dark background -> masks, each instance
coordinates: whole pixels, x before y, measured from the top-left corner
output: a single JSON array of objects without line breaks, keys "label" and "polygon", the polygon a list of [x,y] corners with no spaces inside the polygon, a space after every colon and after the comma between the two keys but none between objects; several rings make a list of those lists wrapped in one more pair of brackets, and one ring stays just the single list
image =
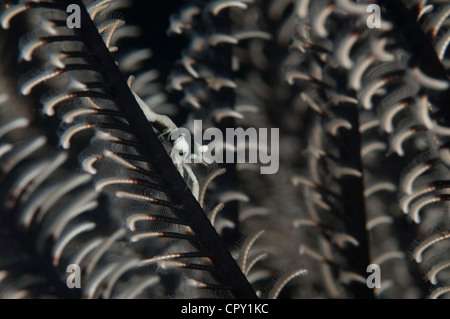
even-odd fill
[{"label": "dark background", "polygon": [[[180,57],[181,52],[186,45],[187,41],[185,37],[179,35],[167,36],[167,30],[170,24],[169,19],[171,14],[178,13],[180,9],[183,5],[189,4],[189,0],[133,0],[132,5],[123,11],[123,17],[127,25],[135,25],[141,28],[143,32],[140,38],[130,42],[134,46],[138,48],[149,48],[153,51],[153,55],[149,62],[148,66],[152,68],[157,68],[161,73],[161,79],[164,79],[173,68],[175,63]],[[119,44],[119,50],[121,49]]]}]

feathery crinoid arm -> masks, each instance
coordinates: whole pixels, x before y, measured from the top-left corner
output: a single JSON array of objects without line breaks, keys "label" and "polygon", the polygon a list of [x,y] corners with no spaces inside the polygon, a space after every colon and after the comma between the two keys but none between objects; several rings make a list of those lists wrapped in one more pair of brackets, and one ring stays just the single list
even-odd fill
[{"label": "feathery crinoid arm", "polygon": [[[246,298],[256,297],[253,290],[176,168],[158,136],[168,127],[158,117],[150,124],[111,55],[118,49],[113,44],[114,33],[124,22],[110,17],[110,1],[69,1],[81,7],[81,27],[71,29],[66,26],[68,1],[24,1],[3,9],[1,19],[7,35],[11,37],[21,32],[20,51],[21,68],[32,69],[20,78],[20,94],[42,102],[38,109],[32,110],[40,125],[57,128],[58,136],[49,133],[56,151],[66,155],[68,164],[74,175],[57,172],[57,161],[36,155],[43,163],[35,172],[42,184],[30,189],[33,179],[20,191],[7,183],[2,185],[10,192],[32,192],[33,201],[26,199],[24,206],[12,207],[7,211],[21,221],[16,225],[42,245],[42,259],[50,257],[57,276],[62,276],[69,261],[79,263],[82,269],[83,297],[131,297],[144,291],[151,297],[166,296],[191,291],[198,295]],[[19,31],[20,22],[25,22],[27,31]]]},{"label": "feathery crinoid arm", "polygon": [[[340,266],[339,285],[354,282],[365,286],[365,269],[356,270],[350,261],[357,258],[381,266],[381,287],[373,292],[380,297],[421,297],[422,285],[417,267],[408,262],[408,249],[415,238],[426,228],[435,227],[448,218],[445,193],[448,178],[447,153],[447,127],[445,109],[449,84],[445,70],[427,38],[415,22],[414,17],[401,1],[341,1],[296,1],[300,23],[295,37],[299,53],[303,60],[286,72],[287,81],[294,85],[302,85],[301,96],[317,118],[311,129],[309,180],[301,179],[300,183],[318,195],[319,200],[314,203],[313,218],[320,226],[322,234],[336,238],[333,234],[337,231],[349,236],[338,260],[345,260]],[[378,27],[370,28],[367,19],[372,11],[367,10],[371,4],[379,5],[381,21]],[[409,224],[402,215],[401,210],[417,223],[423,222],[419,227]],[[338,252],[334,245],[340,245],[332,242],[333,252]],[[343,223],[333,221],[336,217]],[[428,220],[424,224],[422,216]]]}]

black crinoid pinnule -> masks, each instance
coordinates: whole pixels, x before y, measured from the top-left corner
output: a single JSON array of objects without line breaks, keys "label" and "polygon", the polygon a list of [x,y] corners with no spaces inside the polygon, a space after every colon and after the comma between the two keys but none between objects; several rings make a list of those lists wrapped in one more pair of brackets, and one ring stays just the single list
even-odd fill
[{"label": "black crinoid pinnule", "polygon": [[[171,2],[170,13],[161,3],[114,0],[22,0],[1,2],[0,24],[0,298],[444,298],[450,296],[450,243],[448,202],[450,198],[449,84],[450,0],[224,0]],[[222,163],[173,161],[186,140],[171,138],[182,127],[194,133],[196,120],[202,122],[202,131],[215,127],[225,135],[228,129],[278,128],[280,140],[271,142],[264,151],[279,154],[279,167],[275,174],[261,174],[261,163],[235,161],[239,148],[261,151],[262,145],[245,139],[242,145],[217,144],[217,149],[235,160]],[[70,264],[79,266],[80,289],[69,288]],[[67,27],[74,7],[79,8],[80,27]],[[374,288],[368,279],[374,266],[379,267],[380,283]],[[145,23],[144,11],[167,24]],[[133,16],[140,28],[124,24]]]}]

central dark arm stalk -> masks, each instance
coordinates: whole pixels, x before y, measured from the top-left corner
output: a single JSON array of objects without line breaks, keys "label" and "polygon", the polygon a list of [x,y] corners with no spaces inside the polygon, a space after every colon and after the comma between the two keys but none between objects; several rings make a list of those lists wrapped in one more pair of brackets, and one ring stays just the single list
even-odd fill
[{"label": "central dark arm stalk", "polygon": [[174,211],[182,220],[187,220],[201,243],[207,251],[213,254],[211,258],[216,266],[217,273],[221,281],[232,286],[231,291],[236,298],[257,298],[251,286],[225,246],[204,212],[192,194],[181,175],[173,164],[170,157],[154,132],[152,127],[147,120],[128,87],[126,81],[116,65],[114,60],[104,43],[81,0],[72,0],[67,2],[78,4],[81,8],[81,35],[106,81],[111,86],[111,92],[128,121],[136,137],[143,145],[142,151],[152,164],[165,178],[166,184],[174,191],[173,199],[183,207],[182,211]]}]

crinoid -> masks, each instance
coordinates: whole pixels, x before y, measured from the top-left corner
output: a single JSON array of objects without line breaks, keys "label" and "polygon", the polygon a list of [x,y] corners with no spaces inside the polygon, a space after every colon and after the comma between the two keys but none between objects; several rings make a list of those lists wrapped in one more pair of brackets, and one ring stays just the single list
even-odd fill
[{"label": "crinoid", "polygon": [[[450,99],[449,54],[450,0],[200,0],[169,3],[113,0],[22,0],[1,2],[0,26],[0,298],[444,298],[450,296],[449,210],[450,188],[449,116],[446,105]],[[236,144],[218,139],[232,130],[238,135]],[[271,136],[252,138],[273,128]],[[159,22],[146,21],[143,12]],[[133,21],[139,28],[124,24]]]}]

